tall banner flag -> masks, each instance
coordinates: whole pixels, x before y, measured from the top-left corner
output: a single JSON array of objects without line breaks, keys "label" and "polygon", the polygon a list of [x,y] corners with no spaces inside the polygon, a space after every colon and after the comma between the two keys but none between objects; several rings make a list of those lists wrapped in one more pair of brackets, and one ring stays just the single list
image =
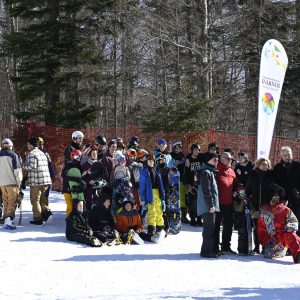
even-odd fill
[{"label": "tall banner flag", "polygon": [[257,150],[257,158],[262,158],[260,157],[268,158],[269,156],[272,139],[281,92],[288,63],[288,58],[285,50],[281,43],[274,39],[270,39],[264,44],[261,55],[259,85],[258,114]]}]

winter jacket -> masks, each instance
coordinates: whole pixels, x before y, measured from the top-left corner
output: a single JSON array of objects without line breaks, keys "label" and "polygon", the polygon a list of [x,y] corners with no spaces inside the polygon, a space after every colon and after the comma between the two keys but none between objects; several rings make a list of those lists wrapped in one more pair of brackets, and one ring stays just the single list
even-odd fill
[{"label": "winter jacket", "polygon": [[[151,204],[153,203],[153,199],[152,184],[148,167],[144,166],[140,171],[139,184],[139,192],[141,201],[145,201],[145,204]],[[160,195],[162,201],[165,201],[165,193],[161,176],[160,174],[156,172],[156,179],[158,183],[158,188]]]},{"label": "winter jacket", "polygon": [[63,180],[62,193],[71,193],[70,190],[69,181],[68,174],[67,176],[69,170],[74,167],[79,169],[80,171],[80,173],[82,173],[81,164],[73,161],[68,161],[70,162],[67,162],[62,170],[61,176]]},{"label": "winter jacket", "polygon": [[240,184],[244,184],[242,185],[246,186],[248,178],[250,177],[253,170],[254,165],[253,163],[248,161],[245,164],[237,163],[234,169],[237,178],[237,182]]},{"label": "winter jacket", "polygon": [[142,231],[142,224],[141,219],[139,213],[133,210],[129,211],[130,212],[126,211],[124,208],[117,214],[116,219],[116,226],[117,230],[121,233],[126,233],[131,229],[140,232]]},{"label": "winter jacket", "polygon": [[[293,256],[300,252],[299,241],[300,241],[299,237],[295,236],[298,238],[298,243],[294,244],[287,235],[293,234],[296,235],[295,231],[297,231],[298,227],[298,221],[296,217],[290,209],[282,203],[279,203],[275,205],[271,205],[266,203],[261,206],[261,214],[258,220],[258,235],[259,241],[264,247],[264,253],[266,257],[280,257],[285,255],[287,248],[290,248]],[[296,249],[292,248],[296,247]]]},{"label": "winter jacket", "polygon": [[226,166],[220,162],[219,162],[217,166],[217,170],[218,170],[216,177],[216,178],[218,189],[220,204],[227,205],[231,205],[233,202],[233,192],[237,184],[237,181],[235,173],[231,167]]},{"label": "winter jacket", "polygon": [[70,239],[70,235],[79,233],[88,235],[91,228],[88,224],[88,221],[87,216],[85,212],[78,212],[77,209],[76,204],[77,206],[77,201],[73,201],[73,205],[72,212],[67,216],[66,221],[66,235],[67,239]]},{"label": "winter jacket", "polygon": [[29,153],[28,158],[28,165],[24,168],[28,170],[28,185],[31,186],[49,185],[52,183],[49,170],[48,164],[48,160],[45,154],[40,150],[36,147]]},{"label": "winter jacket", "polygon": [[16,185],[20,186],[23,177],[22,174],[21,166],[19,160],[18,155],[12,151],[8,149],[1,149],[0,152],[0,186],[7,185]]},{"label": "winter jacket", "polygon": [[174,165],[178,170],[180,173],[181,182],[183,179],[184,170],[185,164],[185,157],[183,153],[181,152],[177,153],[174,151],[173,150],[170,154],[172,158]]},{"label": "winter jacket", "polygon": [[[195,178],[195,177],[200,170],[203,162],[203,154],[200,153],[196,158],[192,156],[191,152],[186,158],[185,162],[184,173],[183,182],[192,186],[196,183]],[[189,161],[189,166],[187,166],[187,164]]]},{"label": "winter jacket", "polygon": [[294,160],[290,163],[285,163],[282,161],[276,165],[275,166],[273,171],[275,180],[276,183],[284,188],[286,193],[286,197],[290,203],[292,207],[299,207],[300,205],[300,199],[296,198],[293,190],[296,189],[300,192],[300,162]]},{"label": "winter jacket", "polygon": [[166,163],[167,167],[171,168],[174,167],[175,167],[175,165],[171,156],[169,152],[166,150],[162,152],[158,148],[153,151],[153,155],[156,157],[162,154],[166,155]]},{"label": "winter jacket", "polygon": [[219,205],[219,200],[218,189],[214,173],[217,171],[213,166],[206,163],[204,163],[199,172],[200,182],[198,187],[197,198],[197,216],[202,215],[205,213],[209,212],[210,208],[215,207],[217,212],[221,211],[220,210]]},{"label": "winter jacket", "polygon": [[252,210],[258,211],[260,210],[261,204],[267,200],[266,190],[267,188],[270,184],[275,182],[273,175],[273,171],[269,170],[265,171],[261,171],[260,169],[255,169],[252,173],[247,182],[246,187],[246,194],[247,196],[250,200],[250,205]]},{"label": "winter jacket", "polygon": [[88,222],[93,231],[104,231],[105,227],[109,226],[112,231],[115,227],[115,223],[111,212],[110,206],[108,209],[101,203],[96,207],[89,211],[88,218]]}]

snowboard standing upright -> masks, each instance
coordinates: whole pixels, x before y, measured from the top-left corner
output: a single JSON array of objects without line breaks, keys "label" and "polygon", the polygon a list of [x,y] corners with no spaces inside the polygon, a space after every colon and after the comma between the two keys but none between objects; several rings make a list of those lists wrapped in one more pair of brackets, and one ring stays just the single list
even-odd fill
[{"label": "snowboard standing upright", "polygon": [[166,202],[167,208],[167,220],[169,224],[169,233],[172,234],[178,234],[181,230],[182,226],[181,221],[180,200],[180,175],[178,170],[176,169],[171,169],[168,176],[169,178],[169,190],[167,194],[167,204]]},{"label": "snowboard standing upright", "polygon": [[67,175],[69,185],[71,194],[73,200],[81,200],[85,202],[84,192],[84,184],[82,180],[81,181],[82,176],[80,170],[77,168],[73,167],[68,170]]}]

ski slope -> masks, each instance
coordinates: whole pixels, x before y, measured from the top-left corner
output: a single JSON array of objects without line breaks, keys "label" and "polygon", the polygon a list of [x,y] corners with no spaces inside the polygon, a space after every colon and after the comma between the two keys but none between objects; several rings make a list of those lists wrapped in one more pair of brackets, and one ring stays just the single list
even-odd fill
[{"label": "ski slope", "polygon": [[[50,193],[50,206],[54,215],[54,220],[52,224],[41,227],[28,224],[32,217],[28,191],[26,191],[23,206],[23,218],[22,225],[15,231],[4,230],[2,224],[0,230],[0,267],[1,272],[0,299],[139,299],[300,299],[300,265],[293,264],[290,256],[275,260],[266,259],[259,255],[244,257],[225,255],[217,259],[206,259],[200,258],[199,253],[202,239],[201,228],[193,228],[187,225],[178,236],[168,236],[161,244],[125,245],[110,247],[92,248],[67,241],[64,234],[65,226],[64,220],[65,212],[65,203],[62,195],[55,192]],[[234,231],[232,249],[237,250],[237,235]]]}]

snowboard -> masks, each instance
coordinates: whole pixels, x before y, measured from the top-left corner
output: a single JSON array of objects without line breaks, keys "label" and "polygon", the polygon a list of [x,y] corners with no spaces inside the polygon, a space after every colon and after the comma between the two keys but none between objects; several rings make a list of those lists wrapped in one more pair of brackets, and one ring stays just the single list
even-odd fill
[{"label": "snowboard", "polygon": [[248,255],[252,255],[253,254],[252,249],[253,245],[252,244],[252,220],[250,212],[248,207],[246,203],[245,211],[246,219],[246,225],[248,241]]},{"label": "snowboard", "polygon": [[169,226],[169,233],[172,234],[178,234],[181,230],[182,226],[181,221],[180,200],[180,174],[178,170],[176,169],[177,170],[171,169],[168,176],[169,178],[169,191],[167,197],[167,215]]},{"label": "snowboard", "polygon": [[77,168],[73,167],[68,170],[67,175],[69,185],[71,194],[73,200],[81,200],[85,202],[84,191],[84,184],[82,180],[81,179],[82,176],[80,170]]}]

